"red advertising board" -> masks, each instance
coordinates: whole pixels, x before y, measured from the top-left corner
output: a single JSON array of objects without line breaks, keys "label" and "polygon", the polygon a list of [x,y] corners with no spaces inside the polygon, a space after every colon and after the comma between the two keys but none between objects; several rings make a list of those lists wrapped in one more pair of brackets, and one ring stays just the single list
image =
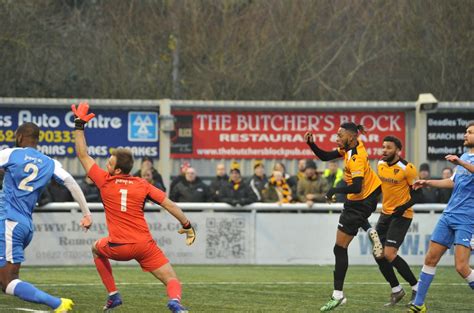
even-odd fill
[{"label": "red advertising board", "polygon": [[405,142],[405,116],[403,112],[307,112],[237,112],[181,111],[177,110],[172,112],[176,119],[176,127],[172,140],[172,146],[171,157],[176,158],[283,158],[289,159],[313,157],[312,152],[305,143],[303,137],[306,131],[312,131],[315,136],[315,143],[324,150],[331,150],[336,147],[335,143],[336,135],[340,124],[349,121],[364,125],[368,134],[361,136],[371,158],[379,158],[382,154],[381,149],[382,139],[388,135],[393,135]]}]

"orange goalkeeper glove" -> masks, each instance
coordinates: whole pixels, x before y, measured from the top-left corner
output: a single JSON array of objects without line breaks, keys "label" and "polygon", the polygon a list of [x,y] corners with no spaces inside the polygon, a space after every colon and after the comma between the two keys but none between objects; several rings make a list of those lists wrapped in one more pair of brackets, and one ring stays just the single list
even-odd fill
[{"label": "orange goalkeeper glove", "polygon": [[95,113],[88,113],[89,108],[89,104],[86,102],[82,102],[78,104],[77,110],[75,104],[70,105],[73,113],[74,113],[75,119],[75,129],[78,130],[84,130],[84,125],[93,118],[95,117]]},{"label": "orange goalkeeper glove", "polygon": [[186,244],[188,245],[192,245],[194,242],[196,238],[195,230],[194,229],[189,221],[184,225],[183,225],[181,229],[178,230],[178,233],[181,234],[186,234]]}]

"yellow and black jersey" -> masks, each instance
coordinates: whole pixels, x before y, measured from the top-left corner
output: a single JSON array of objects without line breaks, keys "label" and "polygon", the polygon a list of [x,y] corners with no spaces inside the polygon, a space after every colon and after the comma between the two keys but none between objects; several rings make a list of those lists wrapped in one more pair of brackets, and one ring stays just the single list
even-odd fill
[{"label": "yellow and black jersey", "polygon": [[352,185],[353,178],[362,177],[363,179],[362,189],[360,193],[347,195],[348,200],[356,201],[365,199],[381,185],[381,181],[370,166],[368,159],[368,155],[362,141],[359,140],[357,146],[347,151],[343,149],[337,149],[340,155],[344,157],[344,179],[348,185]]},{"label": "yellow and black jersey", "polygon": [[[378,164],[378,175],[382,183],[383,205],[383,213],[386,214],[391,215],[396,207],[404,204],[410,200],[410,190],[417,177],[417,171],[414,165],[402,159],[400,159],[397,163],[390,165],[386,162],[381,160]],[[410,208],[402,215],[407,218],[413,218],[413,209]]]}]

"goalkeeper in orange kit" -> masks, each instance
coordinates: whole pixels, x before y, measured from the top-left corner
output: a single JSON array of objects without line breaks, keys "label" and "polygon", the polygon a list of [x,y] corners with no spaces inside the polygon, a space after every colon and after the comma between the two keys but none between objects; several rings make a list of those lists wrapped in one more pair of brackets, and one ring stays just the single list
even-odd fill
[{"label": "goalkeeper in orange kit", "polygon": [[166,194],[143,179],[129,175],[135,161],[129,149],[116,149],[108,160],[106,166],[106,170],[100,168],[88,154],[84,131],[85,124],[94,117],[94,113],[88,113],[89,105],[81,102],[77,108],[72,104],[72,110],[75,116],[75,143],[76,153],[87,174],[94,182],[100,191],[105,213],[109,236],[96,241],[92,248],[96,268],[108,292],[108,298],[103,310],[108,311],[122,304],[122,299],[116,287],[109,259],[120,261],[126,261],[134,259],[139,263],[143,271],[150,272],[165,285],[169,299],[168,308],[173,312],[177,313],[188,312],[181,304],[181,285],[167,258],[153,239],[144,216],[144,205],[147,199],[160,205],[178,220],[182,226],[178,233],[186,234],[186,244],[191,245],[195,239],[195,233],[191,224],[182,211],[174,202],[167,198]]}]

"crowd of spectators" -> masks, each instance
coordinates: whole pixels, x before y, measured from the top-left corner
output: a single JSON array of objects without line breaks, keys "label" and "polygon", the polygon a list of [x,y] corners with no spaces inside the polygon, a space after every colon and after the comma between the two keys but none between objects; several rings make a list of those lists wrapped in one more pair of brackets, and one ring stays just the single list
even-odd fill
[{"label": "crowd of spectators", "polygon": [[[242,177],[239,163],[232,162],[228,173],[224,163],[216,164],[216,175],[211,178],[207,178],[208,184],[199,176],[197,170],[188,162],[183,162],[180,167],[180,174],[172,180],[168,194],[170,199],[176,202],[223,202],[235,206],[243,206],[256,202],[279,203],[305,203],[309,205],[326,202],[325,196],[330,187],[344,187],[343,171],[335,160],[327,162],[327,168],[318,171],[316,162],[310,159],[303,159],[298,161],[298,171],[293,175],[287,172],[284,163],[276,162],[271,169],[269,177],[264,163],[260,159],[253,162],[253,175],[247,178]],[[47,187],[38,202],[40,206],[52,202],[68,202],[73,201],[72,194],[63,186],[53,179]],[[141,177],[163,191],[167,191],[162,177],[155,167],[151,158],[145,156],[141,161],[139,169],[132,175]],[[451,195],[452,189],[422,188],[422,193],[418,201],[420,203],[447,203]],[[78,182],[85,195],[88,202],[101,202],[100,192],[90,178],[86,177]],[[429,163],[424,163],[419,166],[419,179],[432,179]],[[453,174],[453,169],[445,166],[439,176],[443,178],[450,178]],[[336,194],[336,202],[344,202],[345,194]],[[3,174],[0,170],[0,189]]]}]

